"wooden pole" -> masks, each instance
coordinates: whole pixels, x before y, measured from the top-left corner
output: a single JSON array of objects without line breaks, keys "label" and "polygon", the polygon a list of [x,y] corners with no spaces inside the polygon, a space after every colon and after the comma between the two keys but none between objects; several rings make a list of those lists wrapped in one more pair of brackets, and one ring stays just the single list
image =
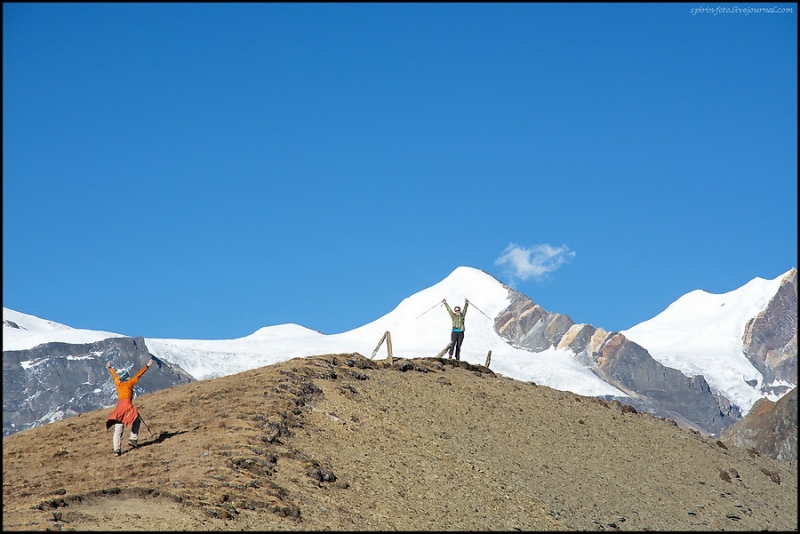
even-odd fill
[{"label": "wooden pole", "polygon": [[[437,354],[436,358],[442,358],[444,354],[444,353],[448,351],[453,342],[451,340],[444,348],[441,352]],[[448,358],[452,358],[451,354]]]},{"label": "wooden pole", "polygon": [[389,331],[387,331],[385,335],[386,335],[386,339],[388,358],[388,363],[391,365],[393,362],[393,354],[392,347],[391,336]]},{"label": "wooden pole", "polygon": [[389,334],[389,331],[386,331],[378,343],[371,356],[371,359],[375,359],[374,358],[383,342]]},{"label": "wooden pole", "polygon": [[375,359],[374,358],[384,341],[385,339],[387,346],[388,358],[388,363],[392,365],[393,359],[393,355],[390,332],[386,331],[378,343],[371,356],[371,359]]}]

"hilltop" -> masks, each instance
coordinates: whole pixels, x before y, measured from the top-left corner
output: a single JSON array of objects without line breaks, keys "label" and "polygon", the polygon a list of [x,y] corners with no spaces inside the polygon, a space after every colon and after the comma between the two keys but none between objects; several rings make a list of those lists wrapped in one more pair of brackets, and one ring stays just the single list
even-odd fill
[{"label": "hilltop", "polygon": [[371,360],[357,354],[336,354],[294,359],[224,377],[184,384],[141,396],[135,400],[154,435],[142,426],[140,447],[115,458],[111,453],[111,435],[103,426],[109,409],[97,410],[12,435],[3,441],[3,524],[5,530],[483,530],[797,530],[797,466],[737,448],[619,404],[503,377],[480,365],[435,358]]},{"label": "hilltop", "polygon": [[[754,402],[765,397],[777,400],[797,383],[797,289],[795,268],[771,281],[757,278],[734,291],[719,296],[695,291],[631,332],[635,342],[620,333],[573,321],[569,316],[548,311],[481,270],[460,266],[442,281],[403,300],[391,312],[352,331],[328,335],[292,323],[265,327],[241,339],[205,340],[131,338],[99,331],[80,330],[4,308],[4,354],[3,428],[4,436],[70,415],[110,406],[116,399],[104,365],[108,363],[134,372],[153,355],[159,362],[160,380],[141,383],[139,393],[147,393],[196,379],[201,380],[231,375],[295,358],[330,353],[373,353],[389,331],[394,355],[405,359],[434,357],[450,342],[450,319],[443,302],[444,295],[453,303],[464,302],[468,333],[461,359],[472,364],[483,364],[491,353],[491,369],[508,377],[582,395],[618,400],[640,411],[675,420],[680,426],[714,436],[743,416]],[[664,345],[663,339],[683,341]],[[389,341],[383,344],[382,353],[388,351]]]}]

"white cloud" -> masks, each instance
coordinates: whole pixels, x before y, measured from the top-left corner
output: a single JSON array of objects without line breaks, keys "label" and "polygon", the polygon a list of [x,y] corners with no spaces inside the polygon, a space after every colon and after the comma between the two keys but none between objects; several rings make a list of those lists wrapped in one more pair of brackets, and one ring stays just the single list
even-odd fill
[{"label": "white cloud", "polygon": [[495,265],[505,266],[509,276],[515,279],[526,280],[532,278],[538,281],[549,273],[554,271],[575,256],[575,252],[570,250],[567,246],[553,247],[548,244],[536,245],[527,249],[513,243],[508,245],[500,257],[495,261]]}]

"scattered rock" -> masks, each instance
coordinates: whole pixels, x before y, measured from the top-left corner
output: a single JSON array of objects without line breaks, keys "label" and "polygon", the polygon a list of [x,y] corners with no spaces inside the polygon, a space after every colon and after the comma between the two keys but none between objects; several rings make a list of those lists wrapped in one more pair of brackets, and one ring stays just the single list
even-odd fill
[{"label": "scattered rock", "polygon": [[336,475],[332,471],[325,469],[313,469],[307,474],[319,482],[335,482],[337,479]]},{"label": "scattered rock", "polygon": [[773,471],[765,469],[766,468],[761,468],[761,471],[771,479],[774,483],[779,484],[781,483],[781,479],[779,474],[777,471]]}]

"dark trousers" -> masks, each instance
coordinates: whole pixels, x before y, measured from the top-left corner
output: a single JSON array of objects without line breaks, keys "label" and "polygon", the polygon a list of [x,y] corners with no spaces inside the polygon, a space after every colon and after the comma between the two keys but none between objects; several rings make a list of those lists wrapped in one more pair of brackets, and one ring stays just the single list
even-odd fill
[{"label": "dark trousers", "polygon": [[449,349],[449,356],[452,357],[455,349],[455,356],[456,360],[460,360],[460,354],[461,346],[463,342],[464,338],[464,331],[452,331],[451,336],[451,345]]}]

